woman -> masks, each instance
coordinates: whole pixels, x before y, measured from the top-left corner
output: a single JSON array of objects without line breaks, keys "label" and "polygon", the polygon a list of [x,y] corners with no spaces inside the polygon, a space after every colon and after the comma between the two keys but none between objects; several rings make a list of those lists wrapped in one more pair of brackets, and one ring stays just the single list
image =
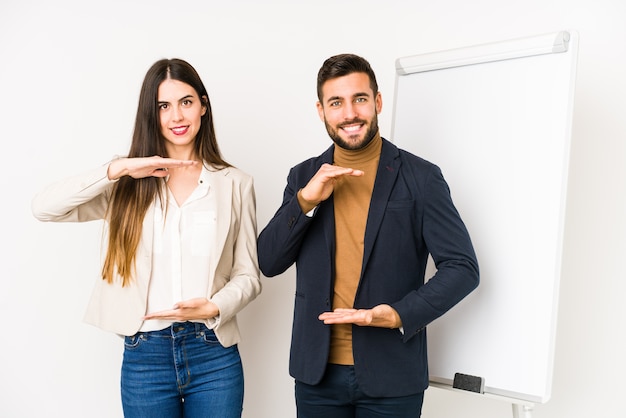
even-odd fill
[{"label": "woman", "polygon": [[104,219],[108,244],[102,268],[102,280],[98,280],[86,314],[86,321],[103,329],[124,336],[125,346],[121,374],[122,405],[125,417],[240,417],[243,403],[243,371],[237,345],[240,339],[235,315],[261,292],[257,260],[255,197],[252,178],[229,164],[222,158],[216,139],[208,93],[194,68],[181,59],[162,59],[147,71],[141,90],[133,137],[128,157],[115,159],[93,171],[50,185],[33,199],[33,214],[41,221],[87,221]]}]

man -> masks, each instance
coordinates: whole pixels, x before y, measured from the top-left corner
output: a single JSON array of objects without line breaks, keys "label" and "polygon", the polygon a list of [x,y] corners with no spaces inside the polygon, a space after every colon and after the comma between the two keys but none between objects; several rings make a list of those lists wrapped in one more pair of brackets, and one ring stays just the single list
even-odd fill
[{"label": "man", "polygon": [[[260,270],[268,277],[280,274],[296,262],[297,274],[290,366],[290,373],[296,380],[295,393],[299,418],[380,417],[419,417],[428,380],[425,327],[469,294],[479,283],[478,265],[468,232],[452,202],[448,187],[438,167],[398,148],[380,136],[377,119],[383,105],[373,70],[365,59],[351,54],[342,54],[327,59],[319,71],[317,84],[318,112],[334,144],[321,155],[303,162],[291,169],[281,206],[258,238]],[[424,285],[424,276],[429,253],[437,266],[437,273]]]}]

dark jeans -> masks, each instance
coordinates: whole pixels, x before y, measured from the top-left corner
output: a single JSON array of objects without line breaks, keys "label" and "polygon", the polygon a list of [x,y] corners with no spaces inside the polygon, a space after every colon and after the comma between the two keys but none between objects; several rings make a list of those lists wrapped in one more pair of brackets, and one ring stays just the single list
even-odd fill
[{"label": "dark jeans", "polygon": [[356,379],[354,366],[328,365],[324,378],[318,385],[308,385],[296,380],[295,391],[298,418],[417,418],[421,416],[424,392],[402,397],[380,398],[372,398],[362,392]]}]

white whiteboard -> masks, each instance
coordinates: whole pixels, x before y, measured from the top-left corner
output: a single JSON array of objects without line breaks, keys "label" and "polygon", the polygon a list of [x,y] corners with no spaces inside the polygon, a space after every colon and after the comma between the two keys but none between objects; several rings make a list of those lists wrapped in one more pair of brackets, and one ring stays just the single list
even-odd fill
[{"label": "white whiteboard", "polygon": [[[561,264],[561,256],[577,46],[577,33],[564,31],[549,34],[398,59],[392,131],[392,139],[395,144],[440,166],[451,190],[453,200],[468,228],[477,253],[481,274],[481,285],[456,307],[427,327],[430,381],[451,386],[456,372],[484,377],[485,392],[532,402],[545,402],[550,398]],[[432,261],[427,276],[433,272]]]}]

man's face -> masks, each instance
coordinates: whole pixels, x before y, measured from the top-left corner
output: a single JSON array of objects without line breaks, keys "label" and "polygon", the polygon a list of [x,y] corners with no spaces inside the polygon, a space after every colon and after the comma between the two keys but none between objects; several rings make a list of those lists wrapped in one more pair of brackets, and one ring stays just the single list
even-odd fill
[{"label": "man's face", "polygon": [[325,123],[326,128],[330,137],[339,147],[350,150],[362,149],[371,141],[378,131],[377,116],[382,108],[382,98],[379,91],[375,96],[370,86],[370,81],[367,74],[358,72],[326,81],[322,86],[322,101],[317,103],[318,112],[321,120]]}]

